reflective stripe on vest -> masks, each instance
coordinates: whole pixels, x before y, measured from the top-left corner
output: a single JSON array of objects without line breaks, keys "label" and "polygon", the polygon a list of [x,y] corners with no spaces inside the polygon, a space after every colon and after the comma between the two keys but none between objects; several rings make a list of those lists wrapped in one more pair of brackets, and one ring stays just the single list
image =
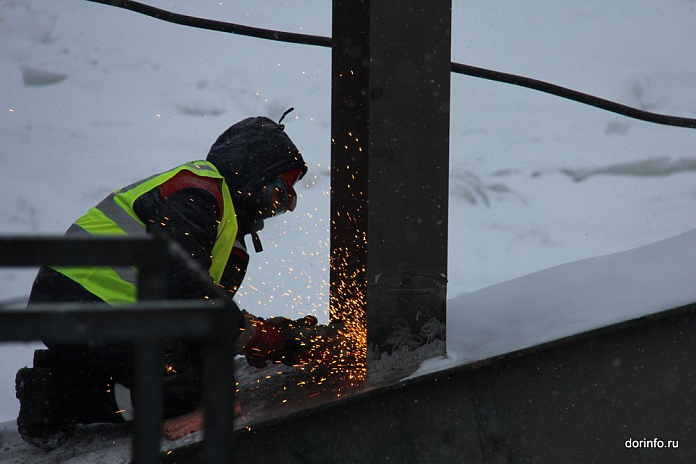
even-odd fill
[{"label": "reflective stripe on vest", "polygon": [[[223,202],[223,214],[217,229],[217,235],[211,254],[211,265],[208,272],[216,283],[220,283],[235,241],[238,227],[230,192],[223,178],[212,164],[204,161],[197,161],[184,164],[164,173],[155,175],[130,185],[111,194],[74,223],[65,234],[70,236],[87,235],[108,235],[136,237],[146,236],[146,227],[134,212],[133,205],[139,197],[164,183],[183,170],[188,170],[201,177],[208,177],[220,180]],[[135,302],[137,298],[137,270],[133,267],[118,267],[98,266],[88,268],[66,267],[54,267],[54,269],[80,284],[93,294],[110,304],[118,304]]]}]

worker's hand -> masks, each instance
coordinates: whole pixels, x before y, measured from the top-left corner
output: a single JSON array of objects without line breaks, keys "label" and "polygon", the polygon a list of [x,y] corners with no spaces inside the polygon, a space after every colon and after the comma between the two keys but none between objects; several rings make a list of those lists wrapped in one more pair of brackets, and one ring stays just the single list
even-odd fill
[{"label": "worker's hand", "polygon": [[309,363],[312,359],[312,349],[317,342],[317,319],[313,316],[309,315],[294,321],[289,320],[283,326],[281,333],[284,343],[284,349],[276,354],[273,361],[279,361],[289,366],[294,366]]},{"label": "worker's hand", "polygon": [[242,349],[242,353],[246,357],[248,364],[254,367],[261,368],[265,367],[268,360],[272,360],[274,356],[285,348],[285,343],[281,334],[282,328],[290,322],[288,318],[275,317],[267,321],[259,317],[253,321],[253,334]]},{"label": "worker's hand", "polygon": [[259,319],[254,323],[255,332],[245,346],[242,352],[250,365],[261,368],[266,366],[267,361],[280,362],[290,366],[302,365],[324,356],[324,352],[316,349],[318,345],[326,338],[328,326],[317,326],[317,319],[313,316],[309,315],[297,320],[292,320],[281,317],[276,317],[266,320]]}]

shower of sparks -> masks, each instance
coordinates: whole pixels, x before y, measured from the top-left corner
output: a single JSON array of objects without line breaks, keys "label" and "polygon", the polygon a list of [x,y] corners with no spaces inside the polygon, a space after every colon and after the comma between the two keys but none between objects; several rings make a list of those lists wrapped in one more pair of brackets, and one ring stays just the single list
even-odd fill
[{"label": "shower of sparks", "polygon": [[[367,284],[366,273],[367,235],[366,224],[363,219],[366,213],[366,195],[363,188],[352,189],[349,185],[349,179],[355,180],[357,175],[361,183],[368,181],[360,170],[364,160],[359,139],[353,131],[348,131],[347,135],[342,133],[343,140],[332,139],[332,144],[343,147],[345,151],[333,150],[332,161],[332,183],[343,184],[348,188],[342,188],[341,201],[332,201],[333,215],[331,222],[332,238],[336,243],[332,245],[330,261],[332,280],[330,299],[331,320],[341,321],[343,325],[342,356],[336,363],[332,373],[339,373],[347,377],[349,385],[361,384],[365,379],[367,372],[367,337],[366,304]],[[345,165],[341,160],[350,160]]]},{"label": "shower of sparks", "polygon": [[[350,244],[332,249],[329,263],[334,281],[330,292],[321,292],[313,296],[284,288],[283,280],[288,278],[301,279],[308,289],[329,288],[329,283],[324,279],[316,281],[306,271],[292,264],[298,256],[322,258],[327,248],[331,248],[329,242],[322,239],[316,241],[321,251],[309,253],[303,249],[293,252],[290,258],[280,260],[279,282],[270,283],[246,281],[246,288],[255,293],[254,297],[260,297],[261,286],[276,286],[272,291],[264,287],[263,295],[271,294],[292,300],[294,306],[300,314],[311,314],[326,307],[328,297],[332,323],[309,328],[298,336],[297,342],[308,348],[307,362],[291,368],[276,362],[272,371],[246,385],[240,395],[251,400],[256,395],[261,395],[274,404],[285,407],[297,407],[299,399],[296,395],[287,396],[288,388],[306,393],[300,397],[312,402],[324,398],[342,398],[355,388],[361,386],[366,378],[367,370],[367,334],[365,304],[367,284],[365,263],[357,258],[366,252],[367,234],[361,230],[360,219],[364,213],[363,207],[336,213],[330,227],[349,227]],[[363,196],[363,189],[354,189],[354,197]],[[325,230],[328,225],[325,220],[318,228]],[[267,304],[271,306],[273,302],[270,298]],[[322,232],[309,230],[304,233]],[[353,136],[352,144],[357,144]],[[264,268],[271,265],[263,263]],[[301,287],[293,287],[296,291]]]},{"label": "shower of sparks", "polygon": [[366,271],[364,265],[351,266],[351,251],[341,248],[334,250],[331,260],[331,268],[340,276],[339,281],[335,283],[330,296],[331,320],[341,320],[344,327],[340,355],[333,369],[334,373],[339,373],[346,375],[350,386],[358,384],[365,379],[367,366],[367,339],[365,305],[366,285],[365,275]]}]

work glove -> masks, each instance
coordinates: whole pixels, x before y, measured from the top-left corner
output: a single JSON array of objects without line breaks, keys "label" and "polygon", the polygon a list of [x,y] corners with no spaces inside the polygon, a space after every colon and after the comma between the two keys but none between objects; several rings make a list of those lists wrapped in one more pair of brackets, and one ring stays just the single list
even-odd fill
[{"label": "work glove", "polygon": [[274,317],[267,320],[259,318],[254,321],[254,333],[244,347],[242,351],[250,365],[259,368],[265,367],[267,361],[280,362],[289,366],[294,366],[304,364],[312,360],[312,346],[317,340],[318,333],[316,317],[309,315],[297,320],[292,320],[282,317]]}]

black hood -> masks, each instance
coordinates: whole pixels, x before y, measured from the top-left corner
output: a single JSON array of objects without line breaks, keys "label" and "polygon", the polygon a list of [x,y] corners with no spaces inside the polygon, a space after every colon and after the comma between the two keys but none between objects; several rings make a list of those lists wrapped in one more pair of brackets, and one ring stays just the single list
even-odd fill
[{"label": "black hood", "polygon": [[241,199],[255,192],[265,184],[287,171],[298,169],[302,170],[301,178],[307,171],[307,167],[299,151],[280,125],[265,117],[246,118],[235,124],[221,134],[212,146],[206,160],[214,164],[225,178],[233,197]]}]

